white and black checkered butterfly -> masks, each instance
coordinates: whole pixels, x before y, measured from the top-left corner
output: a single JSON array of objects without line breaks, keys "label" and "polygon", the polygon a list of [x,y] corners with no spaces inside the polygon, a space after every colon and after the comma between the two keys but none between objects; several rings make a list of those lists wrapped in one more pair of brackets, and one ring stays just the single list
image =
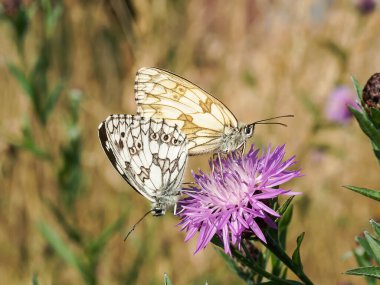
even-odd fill
[{"label": "white and black checkered butterfly", "polygon": [[153,215],[158,216],[164,215],[167,208],[175,205],[178,200],[180,193],[180,188],[188,155],[188,144],[185,136],[177,128],[169,125],[164,120],[145,118],[138,116],[119,114],[115,114],[110,116],[99,125],[99,137],[103,148],[112,164],[125,180],[139,193],[152,202],[152,209]]}]

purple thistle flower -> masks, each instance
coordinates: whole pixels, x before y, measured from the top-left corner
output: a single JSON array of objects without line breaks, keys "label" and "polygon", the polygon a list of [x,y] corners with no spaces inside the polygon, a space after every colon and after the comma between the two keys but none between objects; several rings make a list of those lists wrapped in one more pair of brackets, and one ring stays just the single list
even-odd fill
[{"label": "purple thistle flower", "polygon": [[376,1],[374,0],[357,0],[356,3],[356,7],[359,12],[364,15],[365,15],[369,14],[375,10],[376,6]]},{"label": "purple thistle flower", "polygon": [[225,252],[231,255],[230,243],[240,248],[241,241],[243,236],[254,235],[265,243],[266,241],[262,228],[268,226],[276,229],[276,224],[271,217],[277,218],[281,216],[270,207],[272,200],[280,195],[294,195],[301,194],[282,188],[280,185],[294,178],[301,176],[300,170],[288,170],[289,167],[295,164],[294,156],[284,162],[285,150],[285,145],[275,148],[272,153],[270,147],[259,156],[259,149],[252,147],[246,155],[239,155],[238,150],[221,159],[222,168],[220,170],[219,159],[210,160],[211,174],[206,174],[200,170],[198,175],[193,172],[193,176],[197,185],[183,190],[189,196],[180,201],[181,210],[179,214],[181,231],[185,230],[187,233],[185,241],[190,239],[199,231],[198,241],[195,253],[204,248],[216,234],[223,242]]},{"label": "purple thistle flower", "polygon": [[345,124],[349,122],[353,115],[349,110],[347,106],[351,106],[359,110],[359,106],[356,101],[356,95],[352,89],[345,86],[340,86],[335,89],[331,94],[327,102],[325,113],[327,119],[335,123],[341,124]]}]

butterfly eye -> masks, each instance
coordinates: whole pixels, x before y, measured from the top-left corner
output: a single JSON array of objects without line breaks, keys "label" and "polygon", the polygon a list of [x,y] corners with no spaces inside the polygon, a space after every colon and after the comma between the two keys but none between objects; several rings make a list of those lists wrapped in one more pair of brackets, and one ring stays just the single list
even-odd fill
[{"label": "butterfly eye", "polygon": [[166,134],[162,134],[161,136],[161,140],[166,143],[167,142],[171,141],[170,140],[170,135]]},{"label": "butterfly eye", "polygon": [[244,133],[248,136],[252,135],[253,131],[253,126],[251,125],[249,125],[244,128]]},{"label": "butterfly eye", "polygon": [[142,144],[139,140],[136,144],[136,149],[138,150],[142,150]]},{"label": "butterfly eye", "polygon": [[152,140],[158,140],[159,136],[157,133],[151,133],[150,138]]},{"label": "butterfly eye", "polygon": [[137,153],[137,151],[136,147],[132,146],[134,147],[132,147],[129,149],[131,154],[133,155]]}]

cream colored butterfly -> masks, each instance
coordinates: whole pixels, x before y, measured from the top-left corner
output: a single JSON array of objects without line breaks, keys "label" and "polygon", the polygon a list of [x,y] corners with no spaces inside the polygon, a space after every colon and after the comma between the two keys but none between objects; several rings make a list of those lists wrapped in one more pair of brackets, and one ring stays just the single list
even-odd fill
[{"label": "cream colored butterfly", "polygon": [[[194,155],[211,152],[226,153],[236,150],[245,145],[247,139],[253,135],[255,124],[259,124],[270,119],[258,121],[250,124],[245,124],[238,122],[236,118],[227,107],[211,95],[199,87],[183,78],[164,70],[156,68],[141,68],[137,73],[135,83],[135,98],[137,105],[137,112],[143,116],[157,118],[163,118],[168,122],[177,125],[186,136],[189,142],[189,155]],[[272,122],[266,124],[285,124]],[[280,116],[275,118],[292,116],[291,114],[286,116]]]}]

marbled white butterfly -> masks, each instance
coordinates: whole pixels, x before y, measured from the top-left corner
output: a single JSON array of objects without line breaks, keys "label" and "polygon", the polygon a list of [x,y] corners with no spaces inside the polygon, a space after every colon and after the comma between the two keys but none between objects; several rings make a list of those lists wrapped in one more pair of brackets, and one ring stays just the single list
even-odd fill
[{"label": "marbled white butterfly", "polygon": [[152,204],[152,212],[154,216],[160,216],[164,215],[167,208],[175,205],[178,200],[180,193],[180,188],[188,155],[188,144],[185,135],[180,132],[176,126],[168,125],[165,120],[159,119],[145,118],[138,116],[118,114],[114,114],[109,116],[99,127],[99,137],[103,148],[112,164],[120,174],[131,186],[135,190],[149,200]]}]

